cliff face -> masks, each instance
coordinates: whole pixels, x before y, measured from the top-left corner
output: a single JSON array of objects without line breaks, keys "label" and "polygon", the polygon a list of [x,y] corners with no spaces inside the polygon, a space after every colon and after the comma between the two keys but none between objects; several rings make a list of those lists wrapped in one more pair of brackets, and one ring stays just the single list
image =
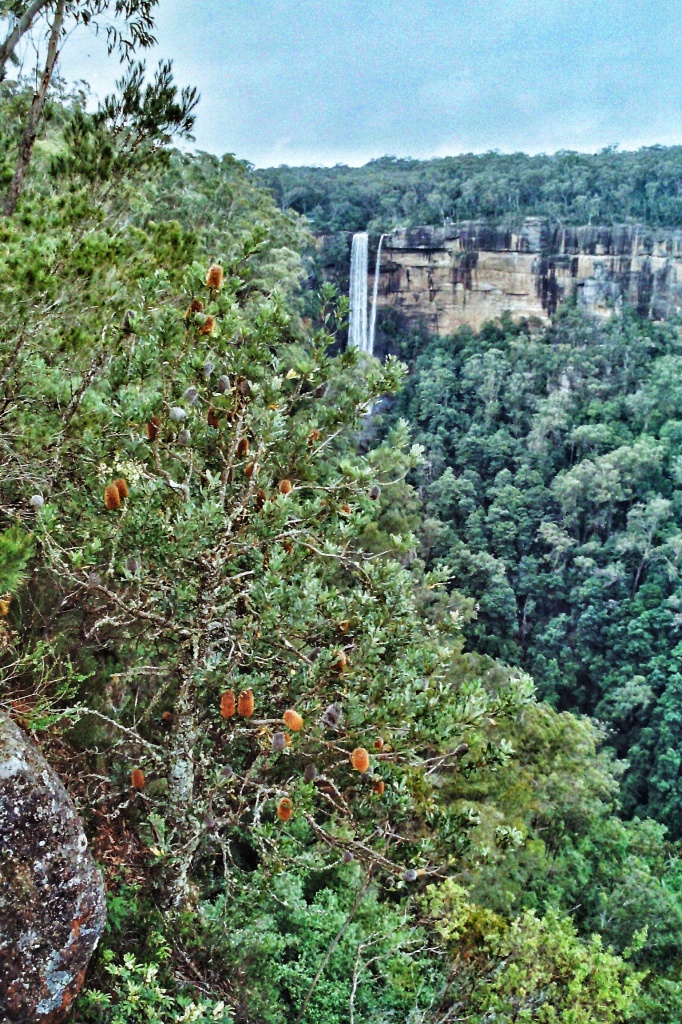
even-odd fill
[{"label": "cliff face", "polygon": [[379,305],[395,307],[409,318],[422,318],[434,332],[448,335],[464,324],[476,329],[507,311],[514,317],[536,317],[546,322],[560,304],[575,295],[578,304],[598,315],[609,316],[626,302],[645,316],[663,320],[682,310],[682,231],[671,232],[634,226],[557,228],[538,218],[528,218],[517,233],[495,228],[477,221],[440,228],[422,228],[392,233],[384,239],[379,286]]}]

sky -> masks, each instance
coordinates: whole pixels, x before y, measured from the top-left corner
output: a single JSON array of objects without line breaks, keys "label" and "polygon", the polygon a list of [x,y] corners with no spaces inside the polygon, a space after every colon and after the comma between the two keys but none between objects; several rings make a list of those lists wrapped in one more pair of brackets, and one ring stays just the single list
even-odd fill
[{"label": "sky", "polygon": [[[172,57],[178,83],[198,85],[201,97],[193,147],[220,154],[230,152],[261,167],[283,164],[359,165],[382,155],[423,158],[469,152],[553,152],[559,149],[594,151],[613,144],[627,150],[645,145],[682,143],[682,0],[160,0],[156,48],[147,60]],[[62,73],[69,81],[85,78],[98,96],[111,91],[120,70],[90,31],[78,29],[63,48]]]}]

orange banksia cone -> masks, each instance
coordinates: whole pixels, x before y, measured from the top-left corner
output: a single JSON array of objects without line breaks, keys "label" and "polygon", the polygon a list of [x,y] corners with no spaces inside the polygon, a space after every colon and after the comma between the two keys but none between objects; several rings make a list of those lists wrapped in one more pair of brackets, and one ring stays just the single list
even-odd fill
[{"label": "orange banksia cone", "polygon": [[290,709],[284,712],[283,719],[284,722],[292,732],[299,732],[303,727],[304,723],[303,719],[299,713],[292,709]]},{"label": "orange banksia cone", "polygon": [[370,762],[368,751],[364,748],[356,748],[352,753],[350,758],[353,768],[359,772],[364,773],[368,771]]},{"label": "orange banksia cone", "polygon": [[248,689],[239,693],[238,704],[238,713],[242,716],[247,718],[252,716],[254,712],[254,696],[252,690]]},{"label": "orange banksia cone", "polygon": [[236,700],[234,692],[235,691],[229,690],[223,693],[221,697],[220,709],[220,713],[223,718],[229,718],[235,715],[236,707]]},{"label": "orange banksia cone", "polygon": [[291,799],[285,797],[280,800],[277,806],[277,816],[279,820],[286,822],[290,820],[293,812],[293,804]]}]

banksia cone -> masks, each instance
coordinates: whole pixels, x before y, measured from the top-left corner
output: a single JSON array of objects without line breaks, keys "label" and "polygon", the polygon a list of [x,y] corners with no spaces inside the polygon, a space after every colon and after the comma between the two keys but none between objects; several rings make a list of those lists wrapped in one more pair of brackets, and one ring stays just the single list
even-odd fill
[{"label": "banksia cone", "polygon": [[469,743],[463,742],[457,746],[453,752],[453,756],[458,757],[458,758],[464,756],[469,750]]},{"label": "banksia cone", "polygon": [[311,763],[306,765],[304,772],[304,778],[305,782],[310,783],[316,779],[317,775],[317,770],[315,765]]},{"label": "banksia cone", "polygon": [[0,599],[0,617],[5,617],[8,615],[11,602],[11,598],[9,597],[5,599]]},{"label": "banksia cone", "polygon": [[139,768],[134,768],[131,773],[131,788],[138,790],[142,790],[145,786],[145,777],[143,771]]},{"label": "banksia cone", "polygon": [[208,411],[207,418],[208,425],[213,428],[218,429],[220,425],[220,419],[218,414],[212,406]]},{"label": "banksia cone", "polygon": [[117,490],[119,494],[120,499],[123,500],[129,497],[129,491],[127,483],[124,478],[118,478],[114,481],[113,485]]},{"label": "banksia cone", "polygon": [[221,717],[228,718],[234,716],[236,709],[236,698],[233,690],[228,690],[223,693],[221,697],[220,710]]},{"label": "banksia cone", "polygon": [[279,490],[281,494],[285,495],[289,494],[292,490],[292,485],[291,481],[285,478],[280,481],[279,486]]},{"label": "banksia cone", "polygon": [[384,739],[380,737],[375,740],[374,744],[374,748],[379,752],[383,750],[384,746]]},{"label": "banksia cone", "polygon": [[369,492],[369,496],[371,500],[378,500],[381,494],[381,489],[377,484],[371,487]]},{"label": "banksia cone", "polygon": [[260,489],[256,492],[255,501],[256,510],[260,511],[264,506],[267,500],[267,495],[265,491]]},{"label": "banksia cone", "polygon": [[277,807],[277,818],[283,822],[289,821],[293,812],[293,804],[291,799],[285,797],[279,800]]},{"label": "banksia cone", "polygon": [[417,880],[418,874],[415,869],[408,869],[403,872],[402,878],[406,882],[411,883]]},{"label": "banksia cone", "polygon": [[206,280],[207,287],[211,289],[219,289],[222,285],[224,274],[222,266],[213,263],[209,268]]},{"label": "banksia cone", "polygon": [[238,712],[241,716],[249,718],[254,714],[254,696],[252,690],[248,689],[240,693],[238,699]]},{"label": "banksia cone", "polygon": [[364,748],[355,748],[350,757],[351,763],[354,769],[361,773],[365,773],[369,769],[370,761],[368,751]]},{"label": "banksia cone", "polygon": [[244,473],[247,479],[251,479],[257,472],[257,467],[256,463],[248,463],[244,468]]},{"label": "banksia cone", "polygon": [[215,318],[211,315],[207,315],[204,323],[199,327],[199,333],[202,335],[213,336],[215,329]]},{"label": "banksia cone", "polygon": [[37,510],[41,509],[44,505],[44,500],[41,494],[34,494],[30,500],[30,505]]},{"label": "banksia cone", "polygon": [[202,301],[194,297],[191,302],[188,311],[192,313],[202,312],[204,307]]},{"label": "banksia cone", "polygon": [[343,863],[351,863],[354,861],[354,857],[353,853],[349,850],[345,850],[342,857]]},{"label": "banksia cone", "polygon": [[281,752],[286,749],[287,744],[286,740],[287,740],[285,733],[281,731],[276,731],[272,737],[272,747],[273,751]]},{"label": "banksia cone", "polygon": [[340,650],[337,654],[335,663],[334,663],[333,667],[338,673],[343,673],[347,666],[347,657],[344,651]]},{"label": "banksia cone", "polygon": [[346,633],[348,633],[350,626],[350,624],[348,620],[344,620],[339,624],[339,628],[341,632]]},{"label": "banksia cone", "polygon": [[157,439],[160,426],[160,419],[155,415],[146,425],[146,429],[148,440],[153,441]]},{"label": "banksia cone", "polygon": [[373,788],[374,792],[380,796],[384,794],[385,788],[385,782],[381,779],[376,779],[373,784]]},{"label": "banksia cone", "polygon": [[321,431],[317,429],[313,429],[308,436],[308,447],[310,448],[320,439],[321,435]]},{"label": "banksia cone", "polygon": [[238,444],[237,449],[237,454],[239,457],[243,457],[247,455],[250,447],[249,442],[247,438],[241,438]]},{"label": "banksia cone", "polygon": [[230,386],[230,378],[224,374],[219,377],[217,384],[218,390],[222,395],[229,390]]},{"label": "banksia cone", "polygon": [[293,543],[287,541],[282,542],[282,547],[286,554],[291,554],[294,549]]},{"label": "banksia cone", "polygon": [[288,709],[283,715],[283,720],[284,722],[292,732],[299,732],[303,727],[304,723],[303,719],[299,713],[292,709]]},{"label": "banksia cone", "polygon": [[350,515],[351,513],[351,509],[349,504],[348,503],[344,503],[341,507],[340,511],[345,515]]},{"label": "banksia cone", "polygon": [[104,495],[104,501],[106,509],[110,511],[118,509],[120,507],[121,501],[120,495],[118,489],[114,484],[110,484],[105,488]]}]

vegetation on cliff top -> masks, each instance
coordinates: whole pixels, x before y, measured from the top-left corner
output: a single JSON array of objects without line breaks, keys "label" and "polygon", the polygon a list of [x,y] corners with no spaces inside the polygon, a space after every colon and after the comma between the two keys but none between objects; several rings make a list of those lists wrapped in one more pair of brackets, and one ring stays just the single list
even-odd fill
[{"label": "vegetation on cliff top", "polygon": [[282,166],[255,172],[258,178],[272,191],[280,208],[306,215],[315,234],[369,230],[373,234],[422,225],[438,225],[479,218],[495,223],[514,225],[529,216],[541,216],[562,225],[639,223],[656,227],[682,227],[682,147],[653,146],[634,152],[619,152],[613,147],[596,154],[561,152],[551,155],[502,154],[494,152],[480,155],[468,154],[422,161],[384,157],[356,169],[340,165],[332,168]]}]

